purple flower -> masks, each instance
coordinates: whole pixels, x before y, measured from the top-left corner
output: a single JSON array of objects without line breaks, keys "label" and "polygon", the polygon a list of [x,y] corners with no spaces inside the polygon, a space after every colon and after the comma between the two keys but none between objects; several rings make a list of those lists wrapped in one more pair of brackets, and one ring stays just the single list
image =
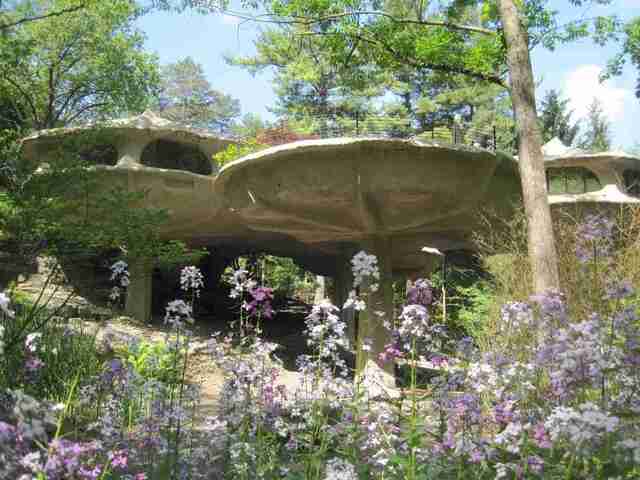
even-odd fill
[{"label": "purple flower", "polygon": [[606,292],[604,298],[607,299],[616,300],[630,297],[634,293],[634,289],[630,282],[625,280],[625,281],[611,283],[606,286]]},{"label": "purple flower", "polygon": [[33,356],[30,356],[25,363],[25,368],[30,372],[36,372],[40,370],[41,368],[45,366],[45,363],[37,357]]},{"label": "purple flower", "polygon": [[528,468],[534,473],[538,475],[542,474],[544,467],[544,460],[538,456],[534,455],[528,457],[527,460]]},{"label": "purple flower", "polygon": [[244,307],[251,317],[263,316],[266,318],[272,318],[274,311],[270,302],[274,299],[272,289],[267,287],[254,287],[249,290],[249,294],[251,297],[251,301],[245,303]]},{"label": "purple flower", "polygon": [[576,256],[581,263],[586,263],[606,259],[610,256],[613,244],[613,231],[615,224],[602,213],[597,215],[589,215],[584,223],[579,226],[576,231]]},{"label": "purple flower", "polygon": [[434,299],[433,294],[433,288],[431,282],[425,279],[420,278],[415,281],[407,291],[407,303],[412,304],[421,305],[425,307],[431,305]]},{"label": "purple flower", "polygon": [[126,469],[128,462],[128,456],[126,450],[119,450],[114,452],[110,452],[109,456],[111,461],[111,466],[115,469]]}]

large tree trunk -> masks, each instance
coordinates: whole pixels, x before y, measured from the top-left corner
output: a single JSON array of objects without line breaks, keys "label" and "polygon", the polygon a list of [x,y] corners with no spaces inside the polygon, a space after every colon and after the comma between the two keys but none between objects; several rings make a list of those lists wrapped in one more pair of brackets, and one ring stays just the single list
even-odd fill
[{"label": "large tree trunk", "polygon": [[506,41],[507,59],[510,75],[511,95],[519,138],[519,164],[528,229],[528,251],[533,273],[533,284],[535,292],[541,292],[547,289],[559,287],[559,276],[550,209],[547,197],[544,163],[542,151],[542,138],[537,119],[535,99],[535,86],[526,33],[520,21],[520,15],[513,0],[499,0],[498,4]]}]

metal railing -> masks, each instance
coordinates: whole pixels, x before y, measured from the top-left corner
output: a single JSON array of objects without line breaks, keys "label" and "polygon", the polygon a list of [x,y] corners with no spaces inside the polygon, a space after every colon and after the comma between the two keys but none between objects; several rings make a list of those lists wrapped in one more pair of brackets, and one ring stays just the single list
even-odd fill
[{"label": "metal railing", "polygon": [[405,118],[389,116],[356,114],[345,115],[328,115],[316,116],[303,128],[293,128],[286,122],[270,130],[276,137],[279,131],[288,132],[301,139],[351,137],[377,137],[407,139],[415,139],[452,145],[463,145],[495,151],[497,146],[496,126],[479,127],[463,122],[441,122],[419,125]]}]

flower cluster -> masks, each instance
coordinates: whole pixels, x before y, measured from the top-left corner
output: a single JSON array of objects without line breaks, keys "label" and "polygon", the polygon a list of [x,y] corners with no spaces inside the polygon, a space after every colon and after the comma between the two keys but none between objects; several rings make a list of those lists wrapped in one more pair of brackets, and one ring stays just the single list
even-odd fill
[{"label": "flower cluster", "polygon": [[128,267],[128,264],[124,261],[120,260],[111,265],[110,269],[111,271],[110,280],[115,283],[110,292],[109,297],[110,301],[115,302],[121,298],[122,292],[124,290],[129,286],[130,282]]},{"label": "flower cluster", "polygon": [[204,278],[202,272],[196,266],[185,266],[180,273],[180,287],[185,292],[192,293],[196,298],[199,297],[201,290],[204,286]]},{"label": "flower cluster", "polygon": [[434,299],[432,283],[426,279],[420,278],[413,282],[407,290],[407,304],[420,305],[426,308],[432,304]]},{"label": "flower cluster", "polygon": [[192,324],[194,323],[193,314],[191,306],[182,300],[172,300],[167,305],[165,311],[164,323],[170,325],[178,330],[183,327],[185,323]]},{"label": "flower cluster", "polygon": [[594,261],[606,260],[611,255],[613,247],[613,236],[615,223],[604,214],[592,214],[587,217],[583,223],[579,226],[576,232],[576,256],[579,261],[583,263]]},{"label": "flower cluster", "polygon": [[240,268],[240,269],[233,271],[231,275],[231,280],[232,288],[229,295],[232,298],[241,298],[245,292],[255,287],[258,284],[252,279],[251,279],[247,270]]},{"label": "flower cluster", "polygon": [[272,288],[257,286],[250,289],[249,292],[250,300],[244,303],[243,307],[248,313],[250,317],[256,317],[258,318],[263,317],[268,319],[272,318],[275,312],[274,311],[271,303],[274,297]]},{"label": "flower cluster", "polygon": [[15,313],[14,311],[10,309],[11,300],[4,292],[0,292],[0,312],[6,316],[10,318],[14,317]]},{"label": "flower cluster", "polygon": [[361,251],[356,253],[351,260],[353,276],[354,278],[353,284],[354,288],[361,286],[364,280],[368,278],[371,283],[370,287],[374,292],[377,288],[377,282],[380,278],[380,274],[378,266],[378,261],[376,255],[367,254],[365,251]]}]

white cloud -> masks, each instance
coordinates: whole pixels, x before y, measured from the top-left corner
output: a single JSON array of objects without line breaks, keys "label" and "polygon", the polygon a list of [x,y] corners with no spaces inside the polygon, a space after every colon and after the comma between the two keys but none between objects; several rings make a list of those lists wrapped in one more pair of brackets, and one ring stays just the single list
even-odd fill
[{"label": "white cloud", "polygon": [[222,16],[222,20],[224,24],[231,25],[236,25],[240,22],[240,18],[236,16],[227,14],[223,14]]},{"label": "white cloud", "polygon": [[611,80],[600,83],[599,77],[603,70],[599,65],[581,65],[566,75],[563,87],[564,96],[569,99],[569,106],[574,112],[574,119],[584,118],[588,112],[588,108],[595,98],[599,99],[605,114],[611,122],[621,120],[624,116],[625,105],[634,100],[633,93],[629,90],[615,86]]}]

